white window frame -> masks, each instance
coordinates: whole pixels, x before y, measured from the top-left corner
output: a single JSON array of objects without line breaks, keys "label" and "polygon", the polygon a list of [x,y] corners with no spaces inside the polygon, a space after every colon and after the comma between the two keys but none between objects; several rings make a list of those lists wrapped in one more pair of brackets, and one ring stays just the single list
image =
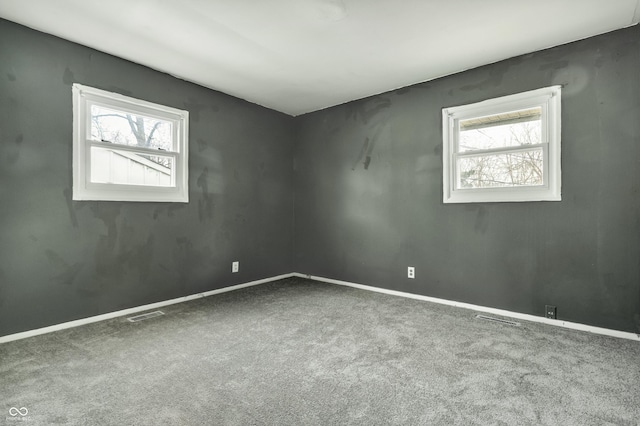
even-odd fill
[{"label": "white window frame", "polygon": [[[145,101],[75,83],[72,88],[73,98],[73,200],[80,200],[155,202],[181,202],[188,203],[188,130],[189,116],[187,111]],[[173,127],[173,151],[160,151],[153,149],[108,143],[91,139],[91,108],[94,104],[116,110],[160,119],[171,122]],[[137,185],[91,182],[91,147],[101,147],[128,153],[147,155],[160,155],[171,158],[175,165],[175,173],[170,186]]]},{"label": "white window frame", "polygon": [[[539,89],[487,100],[481,102],[460,106],[446,108],[442,109],[443,121],[443,203],[505,202],[561,201],[561,86],[553,86]],[[459,121],[537,107],[541,107],[542,137],[541,146],[543,150],[543,184],[538,186],[503,187],[497,188],[457,188],[458,176],[457,159],[466,155],[482,153],[489,155],[516,152],[523,148],[517,147],[510,147],[487,150],[468,151],[463,154],[458,151],[459,129]]]}]

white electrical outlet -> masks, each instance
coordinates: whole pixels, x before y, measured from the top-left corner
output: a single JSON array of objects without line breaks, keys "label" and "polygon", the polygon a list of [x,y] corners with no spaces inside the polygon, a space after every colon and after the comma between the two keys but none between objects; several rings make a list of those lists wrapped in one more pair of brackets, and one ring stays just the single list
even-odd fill
[{"label": "white electrical outlet", "polygon": [[232,262],[232,273],[236,273],[239,272],[239,261],[236,261]]},{"label": "white electrical outlet", "polygon": [[408,267],[408,278],[414,279],[415,277],[415,267]]}]

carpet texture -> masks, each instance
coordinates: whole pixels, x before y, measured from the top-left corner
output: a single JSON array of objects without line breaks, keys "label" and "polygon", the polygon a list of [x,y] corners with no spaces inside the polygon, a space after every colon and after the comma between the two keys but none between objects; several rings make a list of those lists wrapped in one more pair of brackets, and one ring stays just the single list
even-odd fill
[{"label": "carpet texture", "polygon": [[[525,322],[519,327],[477,320],[473,311],[294,278],[161,308],[167,315],[136,323],[120,318],[0,345],[0,424],[58,425],[380,425],[638,425],[640,420],[640,343]],[[25,407],[29,413],[23,417],[12,409]]]}]

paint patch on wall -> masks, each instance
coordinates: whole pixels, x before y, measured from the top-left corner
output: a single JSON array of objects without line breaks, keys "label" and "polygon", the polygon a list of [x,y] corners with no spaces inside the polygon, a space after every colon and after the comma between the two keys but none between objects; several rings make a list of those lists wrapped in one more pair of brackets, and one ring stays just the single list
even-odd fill
[{"label": "paint patch on wall", "polygon": [[386,141],[390,141],[389,110],[391,102],[388,98],[376,97],[360,106],[360,102],[355,102],[354,105],[347,105],[346,118],[361,122],[364,126],[364,134],[370,134],[365,139],[358,155],[353,163],[352,168],[355,171],[359,164],[362,163],[364,170],[368,170],[372,161],[374,148],[381,140]]},{"label": "paint patch on wall", "polygon": [[201,189],[201,197],[198,201],[198,207],[199,219],[202,223],[206,218],[211,219],[213,216],[213,197],[209,191],[209,170],[206,166],[198,178],[197,182],[197,186]]},{"label": "paint patch on wall", "polygon": [[200,114],[203,110],[207,108],[204,104],[192,99],[188,99],[184,104],[185,109],[189,111],[190,115],[190,119],[197,123],[200,119]]},{"label": "paint patch on wall", "polygon": [[475,220],[474,225],[474,231],[484,234],[488,229],[488,223],[486,215],[486,208],[483,206],[478,206]]},{"label": "paint patch on wall", "polygon": [[60,284],[69,286],[73,284],[78,274],[83,267],[83,263],[79,262],[72,264],[72,265],[67,262],[57,253],[52,250],[48,249],[45,254],[49,262],[58,273],[50,278]]},{"label": "paint patch on wall", "polygon": [[569,61],[565,60],[559,60],[561,61],[557,61],[550,63],[541,65],[539,68],[540,71],[555,70],[557,70],[565,68],[569,65]]},{"label": "paint patch on wall", "polygon": [[488,72],[488,76],[481,80],[477,83],[465,85],[460,88],[461,91],[470,91],[496,87],[502,84],[505,74],[514,66],[518,65],[522,60],[522,58],[513,58],[508,61],[504,61],[496,64],[492,64]]},{"label": "paint patch on wall", "polygon": [[19,147],[15,147],[15,148],[10,150],[6,153],[5,157],[5,161],[7,165],[11,165],[11,166],[15,165],[18,161],[20,157],[20,152]]},{"label": "paint patch on wall", "polygon": [[366,102],[353,102],[345,105],[346,112],[345,113],[345,117],[347,120],[352,119],[358,121],[358,120],[365,124],[368,124],[370,120],[382,111],[390,107],[391,105],[391,100],[387,98],[378,96]]},{"label": "paint patch on wall", "polygon": [[173,258],[175,261],[175,269],[178,273],[180,278],[177,283],[184,289],[186,284],[195,280],[197,281],[206,280],[208,275],[208,269],[213,263],[211,247],[207,246],[196,248],[191,240],[186,237],[177,237],[176,244],[173,250]]},{"label": "paint patch on wall", "polygon": [[3,293],[4,293],[4,287],[6,284],[5,274],[4,270],[0,267],[0,306],[3,306],[5,302],[6,298]]},{"label": "paint patch on wall", "polygon": [[197,141],[198,150],[199,152],[203,152],[205,150],[209,148],[208,144],[205,140],[201,138],[197,138],[196,143]]},{"label": "paint patch on wall", "polygon": [[567,66],[556,72],[553,78],[553,84],[560,85],[562,86],[562,96],[566,98],[567,97],[576,95],[588,88],[591,79],[590,72],[582,66]]},{"label": "paint patch on wall", "polygon": [[116,280],[122,279],[122,266],[120,262],[116,262],[116,245],[118,237],[117,219],[121,211],[121,203],[108,203],[94,202],[91,208],[95,218],[101,220],[106,228],[107,233],[99,236],[95,251],[95,255],[96,273],[104,277],[111,277]]},{"label": "paint patch on wall", "polygon": [[133,92],[129,90],[116,86],[110,86],[106,89],[109,91],[113,92],[127,96],[133,96]]},{"label": "paint patch on wall", "polygon": [[174,217],[175,213],[180,210],[182,210],[188,205],[181,203],[171,203],[167,205],[162,205],[154,209],[152,216],[154,220],[157,220],[161,214],[166,214],[166,216],[170,218]]},{"label": "paint patch on wall", "polygon": [[72,71],[67,67],[64,72],[63,76],[63,80],[62,78],[64,84],[70,86],[75,82],[76,82],[75,77]]},{"label": "paint patch on wall", "polygon": [[73,209],[72,190],[69,188],[65,188],[63,191],[63,195],[65,199],[66,204],[70,219],[71,223],[74,228],[78,228],[78,222],[76,213],[74,207]]}]

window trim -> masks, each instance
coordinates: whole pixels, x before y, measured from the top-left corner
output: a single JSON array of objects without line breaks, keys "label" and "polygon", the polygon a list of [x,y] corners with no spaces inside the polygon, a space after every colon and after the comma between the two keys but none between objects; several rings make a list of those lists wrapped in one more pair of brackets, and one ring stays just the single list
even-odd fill
[{"label": "window trim", "polygon": [[[443,123],[443,203],[506,202],[561,201],[561,86],[557,85],[491,99],[471,104],[446,108],[442,109]],[[544,184],[537,186],[504,187],[496,188],[471,188],[463,189],[457,188],[456,158],[480,154],[507,153],[541,146],[543,150],[543,174]],[[458,151],[458,122],[462,120],[537,107],[542,107],[542,132],[543,140],[541,144],[495,149],[470,151],[463,154]]]},{"label": "window trim", "polygon": [[[188,179],[188,133],[189,115],[188,111],[178,109],[75,83],[72,85],[73,111],[73,200],[155,202],[189,202]],[[175,161],[175,174],[172,178],[172,186],[137,185],[90,182],[91,170],[91,147],[103,147],[114,148],[114,144],[91,140],[90,136],[91,122],[90,108],[93,104],[126,112],[169,121],[173,124],[174,151],[160,151],[153,149],[118,144],[117,150],[125,152],[170,157]]]}]

